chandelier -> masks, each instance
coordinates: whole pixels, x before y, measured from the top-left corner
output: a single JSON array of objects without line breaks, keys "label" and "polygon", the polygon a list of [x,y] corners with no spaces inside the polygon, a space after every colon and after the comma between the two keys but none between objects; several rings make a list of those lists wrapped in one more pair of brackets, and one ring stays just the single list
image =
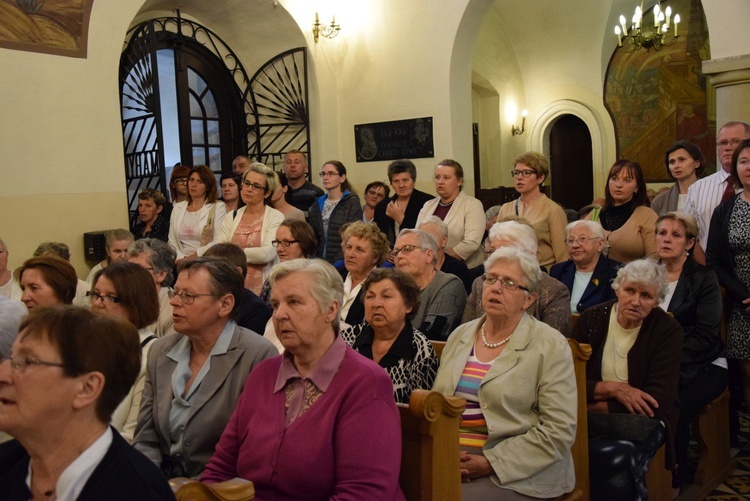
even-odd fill
[{"label": "chandelier", "polygon": [[[642,49],[660,51],[663,47],[675,44],[678,38],[678,25],[680,21],[680,14],[675,14],[673,20],[671,7],[667,6],[666,11],[662,11],[659,3],[653,7],[653,27],[642,26],[643,18],[642,4],[636,7],[631,26],[628,31],[625,17],[621,14],[619,18],[620,25],[615,27],[615,33],[618,39],[618,47],[623,47],[626,52],[632,52]],[[670,26],[673,26],[673,34],[670,35]]]}]

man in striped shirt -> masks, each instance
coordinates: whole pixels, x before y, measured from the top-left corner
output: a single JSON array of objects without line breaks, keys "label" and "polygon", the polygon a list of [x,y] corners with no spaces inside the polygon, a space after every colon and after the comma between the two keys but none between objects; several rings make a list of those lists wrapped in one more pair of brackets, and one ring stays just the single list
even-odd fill
[{"label": "man in striped shirt", "polygon": [[[699,226],[699,249],[696,245],[695,259],[705,265],[705,256],[703,252],[706,247],[711,218],[714,210],[721,202],[729,181],[732,157],[734,150],[742,140],[750,138],[750,124],[739,121],[732,121],[724,124],[718,132],[717,141],[718,158],[721,168],[715,173],[694,183],[688,190],[685,211],[696,218]],[[742,191],[742,186],[735,188],[736,193]]]}]

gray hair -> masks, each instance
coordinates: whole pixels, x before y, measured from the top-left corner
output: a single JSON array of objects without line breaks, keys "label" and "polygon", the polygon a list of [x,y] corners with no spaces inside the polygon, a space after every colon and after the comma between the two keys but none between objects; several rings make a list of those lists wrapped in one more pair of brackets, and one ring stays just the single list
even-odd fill
[{"label": "gray hair", "polygon": [[498,249],[493,252],[484,264],[485,272],[499,262],[514,263],[518,265],[527,283],[526,287],[532,292],[537,292],[542,276],[539,264],[536,257],[527,252],[522,248],[514,246],[506,246]]},{"label": "gray hair", "polygon": [[243,298],[244,292],[244,281],[240,272],[233,266],[223,259],[219,258],[201,257],[183,261],[178,268],[178,274],[186,273],[190,275],[198,270],[203,269],[209,274],[211,292],[219,297],[230,293],[234,298],[234,305],[229,317],[230,320],[235,320],[239,313],[240,304]]},{"label": "gray hair", "polygon": [[35,250],[32,257],[48,256],[53,255],[69,261],[71,256],[69,246],[62,242],[42,242]]},{"label": "gray hair", "polygon": [[114,242],[124,240],[128,240],[132,242],[134,239],[134,237],[130,231],[121,228],[105,231],[105,244],[107,248],[110,248]]},{"label": "gray hair", "polygon": [[163,287],[171,285],[174,280],[173,271],[175,265],[176,253],[174,249],[166,243],[161,240],[152,238],[144,238],[131,243],[128,249],[128,257],[137,257],[141,254],[145,254],[155,273],[166,272],[166,278],[159,284]]},{"label": "gray hair", "polygon": [[589,230],[591,234],[593,234],[595,238],[605,238],[605,233],[603,228],[599,222],[592,221],[588,220],[579,220],[569,223],[566,227],[566,239],[572,230],[578,227],[584,227]]},{"label": "gray hair", "polygon": [[668,289],[668,284],[666,276],[666,268],[652,259],[645,258],[643,259],[635,260],[620,268],[612,286],[613,290],[619,290],[623,282],[626,281],[645,286],[652,286],[656,287],[656,299],[658,303],[662,302],[666,296]]},{"label": "gray hair", "polygon": [[496,205],[491,207],[485,212],[486,222],[487,224],[491,221],[495,221],[496,220],[501,208],[501,205]]},{"label": "gray hair", "polygon": [[417,243],[420,248],[424,250],[431,250],[433,253],[433,259],[432,264],[437,265],[437,260],[438,246],[436,241],[433,236],[424,230],[414,229],[403,229],[398,233],[397,240],[405,235],[412,234],[417,236]]},{"label": "gray hair", "polygon": [[489,236],[490,242],[496,239],[501,239],[510,241],[523,250],[530,254],[536,256],[538,245],[536,234],[531,226],[514,221],[505,221],[494,224],[489,231]]},{"label": "gray hair", "polygon": [[12,354],[12,346],[19,332],[19,327],[22,319],[27,313],[26,308],[19,302],[0,296],[0,358],[10,358]]},{"label": "gray hair", "polygon": [[[320,310],[323,314],[334,302],[338,302],[338,313],[343,303],[343,281],[338,271],[329,263],[321,259],[295,259],[288,261],[282,262],[274,266],[268,278],[272,291],[277,281],[295,273],[305,273],[310,275],[311,280],[306,281],[310,284],[309,292],[319,306]],[[334,318],[332,324],[335,333],[338,334],[340,326],[339,313]]]},{"label": "gray hair", "polygon": [[432,215],[425,218],[419,225],[416,229],[421,229],[423,226],[431,224],[437,228],[441,238],[447,238],[449,230],[447,224],[437,216]]}]

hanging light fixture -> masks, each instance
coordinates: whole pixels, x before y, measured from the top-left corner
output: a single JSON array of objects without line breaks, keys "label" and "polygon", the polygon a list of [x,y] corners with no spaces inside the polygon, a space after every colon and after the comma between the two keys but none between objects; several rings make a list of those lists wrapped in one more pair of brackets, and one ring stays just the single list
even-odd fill
[{"label": "hanging light fixture", "polygon": [[[680,16],[676,13],[672,19],[672,9],[668,6],[665,11],[661,10],[660,2],[653,7],[653,27],[644,25],[649,23],[643,19],[643,3],[635,8],[630,29],[626,26],[626,19],[624,15],[619,15],[619,25],[615,27],[615,33],[618,39],[618,47],[622,48],[627,52],[632,52],[642,49],[659,51],[664,47],[676,43],[678,38],[678,26],[680,22]],[[669,32],[673,25],[673,35]]]}]

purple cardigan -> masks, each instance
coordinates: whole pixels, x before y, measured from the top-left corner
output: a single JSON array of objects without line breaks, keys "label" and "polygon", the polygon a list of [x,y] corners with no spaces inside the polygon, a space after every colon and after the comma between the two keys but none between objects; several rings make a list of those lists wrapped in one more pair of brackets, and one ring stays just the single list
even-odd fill
[{"label": "purple cardigan", "polygon": [[401,434],[399,413],[394,401],[391,381],[384,369],[347,347],[343,360],[327,391],[301,416],[285,428],[285,391],[273,392],[282,357],[265,360],[251,372],[234,412],[202,476],[203,481],[217,482],[239,477],[253,481],[257,500],[276,499],[314,500],[318,499],[353,500],[369,499],[403,500],[404,496],[398,484],[401,454]]}]

